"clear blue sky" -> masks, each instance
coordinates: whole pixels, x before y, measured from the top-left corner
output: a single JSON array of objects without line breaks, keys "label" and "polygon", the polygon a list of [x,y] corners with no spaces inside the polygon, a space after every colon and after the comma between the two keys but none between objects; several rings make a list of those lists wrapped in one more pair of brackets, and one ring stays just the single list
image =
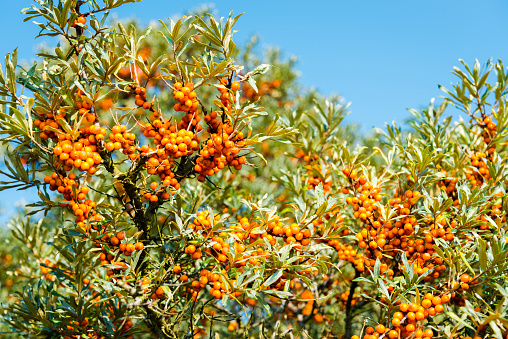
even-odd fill
[{"label": "clear blue sky", "polygon": [[[508,46],[506,36],[508,29],[508,2],[500,0],[445,0],[382,1],[376,0],[352,1],[262,1],[215,1],[215,7],[219,15],[226,17],[231,9],[236,13],[246,12],[235,26],[241,31],[236,38],[241,41],[256,33],[262,38],[262,44],[280,46],[287,56],[294,55],[299,59],[298,68],[301,73],[301,83],[305,86],[314,87],[326,94],[338,93],[352,103],[349,121],[360,122],[366,132],[373,126],[380,126],[395,119],[400,122],[408,116],[407,107],[422,108],[433,97],[437,98],[442,94],[437,87],[438,83],[447,86],[456,79],[449,73],[461,58],[472,64],[477,57],[481,63],[491,58],[504,60],[508,65]],[[39,42],[33,40],[39,29],[30,22],[22,23],[21,8],[30,6],[30,0],[2,1],[0,55],[19,47],[19,59],[31,60],[34,56],[34,45]],[[146,23],[153,19],[159,19],[182,13],[203,3],[198,1],[145,0],[141,3],[127,5],[117,12],[120,17],[137,17]],[[6,205],[5,193],[0,198],[0,204]]]}]

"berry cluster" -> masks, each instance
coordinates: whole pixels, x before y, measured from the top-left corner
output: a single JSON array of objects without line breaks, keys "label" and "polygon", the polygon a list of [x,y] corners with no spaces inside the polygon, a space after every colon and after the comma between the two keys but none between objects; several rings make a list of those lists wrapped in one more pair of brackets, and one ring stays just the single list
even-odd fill
[{"label": "berry cluster", "polygon": [[[61,127],[59,120],[65,118],[67,114],[64,108],[60,108],[56,114],[47,112],[41,112],[38,116],[34,121],[34,126],[38,128],[40,132],[40,137],[42,140],[46,140],[53,139],[51,140],[65,139],[66,135]],[[34,110],[37,111],[37,109]]]},{"label": "berry cluster", "polygon": [[[220,93],[220,98],[221,102],[228,111],[232,110],[231,109],[231,102],[236,102],[236,97],[230,93],[230,92],[227,86],[229,81],[225,78],[221,78],[220,83],[225,87],[218,87],[218,89]],[[238,82],[232,82],[230,88],[233,92],[239,91],[240,85]]]},{"label": "berry cluster", "polygon": [[137,87],[134,89],[135,97],[135,104],[139,107],[141,107],[146,110],[150,110],[152,108],[152,104],[151,103],[147,101],[146,88],[142,87]]},{"label": "berry cluster", "polygon": [[54,277],[50,272],[50,268],[52,267],[56,267],[56,264],[53,264],[49,259],[45,259],[43,263],[40,264],[40,268],[41,272],[44,276],[44,278],[48,280],[52,280]]},{"label": "berry cluster", "polygon": [[133,133],[127,132],[127,127],[124,125],[114,125],[109,136],[109,142],[105,146],[107,150],[111,152],[115,150],[122,150],[123,153],[130,156],[131,160],[135,158],[136,147],[134,146],[134,142],[137,136]]},{"label": "berry cluster", "polygon": [[287,244],[294,244],[294,247],[298,249],[302,246],[307,246],[310,242],[311,231],[308,229],[300,230],[298,224],[294,223],[288,226],[283,226],[280,220],[276,226],[271,223],[268,225],[270,229],[272,234],[276,236],[282,236],[284,240]]},{"label": "berry cluster", "polygon": [[331,173],[327,167],[325,174],[319,161],[319,156],[316,154],[305,154],[305,151],[300,150],[294,155],[298,158],[303,160],[307,164],[303,167],[307,170],[307,184],[308,189],[315,189],[322,182],[324,192],[330,192],[332,183],[332,181],[330,177]]},{"label": "berry cluster", "polygon": [[78,16],[78,17],[71,26],[73,27],[77,27],[77,24],[86,25],[87,21],[86,17],[82,16]]},{"label": "berry cluster", "polygon": [[[134,244],[128,242],[124,232],[117,232],[116,234],[108,233],[101,237],[101,242],[97,242],[96,245],[102,249],[101,253],[99,255],[99,259],[102,266],[109,265],[115,265],[119,267],[107,270],[107,276],[111,277],[118,272],[127,269],[127,264],[123,261],[115,260],[121,252],[125,257],[131,256],[134,251],[139,251],[143,250],[144,246],[142,242],[138,242]],[[103,246],[107,243],[107,247]],[[122,242],[123,240],[127,241]]]},{"label": "berry cluster", "polygon": [[484,161],[487,155],[483,152],[476,152],[470,156],[471,165],[474,167],[466,169],[466,177],[474,188],[476,186],[481,186],[485,181],[489,181],[491,178],[489,174],[489,170],[488,166],[485,161]]},{"label": "berry cluster", "polygon": [[454,200],[454,205],[458,205],[458,196],[456,188],[456,186],[458,179],[455,175],[450,175],[446,171],[442,170],[441,169],[441,173],[446,177],[444,179],[438,182],[438,187],[446,192],[448,196],[453,198]]},{"label": "berry cluster", "polygon": [[[214,175],[227,166],[240,170],[247,161],[245,156],[239,154],[242,150],[246,149],[246,143],[243,139],[243,133],[240,131],[235,131],[231,123],[229,121],[225,123],[218,123],[215,133],[212,133],[210,137],[206,142],[200,152],[200,156],[196,160],[196,164],[194,169],[198,174],[198,181],[204,182],[206,176]],[[207,120],[205,115],[205,121]]]},{"label": "berry cluster", "polygon": [[[84,172],[88,172],[90,174],[94,174],[97,170],[97,166],[102,162],[102,158],[97,151],[97,147],[95,144],[95,136],[89,133],[88,138],[83,137],[74,142],[70,140],[65,140],[61,141],[54,147],[53,152],[58,158],[58,165],[62,166],[64,171],[70,171],[74,168]],[[106,129],[101,129],[103,133]]]},{"label": "berry cluster", "polygon": [[95,122],[96,118],[95,114],[91,113],[91,109],[93,105],[92,101],[88,98],[89,97],[84,96],[82,91],[78,90],[76,93],[76,107],[74,107],[78,110],[78,114],[85,117],[87,121],[91,123]]},{"label": "berry cluster", "polygon": [[193,91],[195,86],[191,83],[187,83],[184,87],[183,84],[178,82],[174,84],[173,96],[178,102],[174,107],[174,111],[183,111],[192,114],[198,111],[199,107],[199,102],[197,96],[197,94]]},{"label": "berry cluster", "polygon": [[53,174],[44,177],[44,182],[49,185],[50,190],[55,191],[55,190],[64,195],[64,199],[60,202],[62,207],[67,207],[76,217],[75,221],[83,230],[89,230],[91,225],[84,223],[85,219],[91,222],[102,220],[101,216],[95,210],[96,204],[91,200],[86,198],[89,191],[88,187],[80,185],[79,180],[74,173],[70,173],[67,175],[55,172],[51,173]]},{"label": "berry cluster", "polygon": [[[386,328],[383,324],[378,324],[375,329],[372,327],[368,327],[363,339],[375,339],[384,334],[390,339],[401,338],[432,338],[434,335],[433,330],[429,328],[425,329],[423,325],[428,317],[444,312],[444,304],[450,301],[450,296],[446,294],[441,296],[435,296],[431,293],[427,293],[422,301],[420,305],[416,303],[401,303],[399,307],[399,311],[394,312],[391,319],[391,328]],[[352,339],[359,338],[358,336],[353,336]]]},{"label": "berry cluster", "polygon": [[242,99],[244,100],[246,99],[250,101],[254,101],[258,100],[265,95],[273,93],[272,91],[279,88],[282,82],[278,79],[275,79],[269,82],[263,81],[259,84],[257,93],[248,83],[243,83],[243,95]]},{"label": "berry cluster", "polygon": [[[196,232],[201,231],[205,231],[205,234],[208,234],[212,226],[212,223],[210,218],[210,214],[208,210],[201,210],[196,213],[197,218],[193,219],[193,223],[189,224],[188,228],[192,229]],[[213,218],[215,223],[217,223],[220,219],[220,214],[216,213]]]},{"label": "berry cluster", "polygon": [[[484,120],[483,118],[483,123],[479,123],[479,125],[482,129],[482,135],[484,143],[488,145],[490,143],[497,133],[497,127],[495,123],[492,120],[491,116],[485,116]],[[489,148],[488,151],[489,154],[493,154],[496,150],[493,148]]]}]

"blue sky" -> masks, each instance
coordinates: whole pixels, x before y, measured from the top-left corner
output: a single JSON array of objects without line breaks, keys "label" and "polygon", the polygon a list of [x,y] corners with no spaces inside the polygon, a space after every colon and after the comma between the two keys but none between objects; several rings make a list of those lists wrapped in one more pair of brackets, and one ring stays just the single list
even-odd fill
[{"label": "blue sky", "polygon": [[[482,63],[490,58],[501,59],[508,63],[508,45],[505,38],[508,28],[508,2],[499,0],[472,1],[468,0],[360,1],[284,1],[215,1],[215,7],[220,16],[227,16],[232,9],[235,13],[245,13],[236,26],[240,31],[236,37],[239,41],[244,41],[254,34],[259,34],[263,45],[273,45],[282,47],[286,56],[295,55],[299,60],[297,68],[301,73],[301,84],[308,87],[314,87],[326,94],[338,93],[352,103],[349,121],[361,123],[364,131],[396,119],[399,123],[409,116],[406,107],[420,108],[428,104],[431,98],[442,95],[437,84],[447,86],[456,79],[450,73],[454,65],[458,67],[460,58],[471,64],[476,58]],[[39,28],[30,22],[22,23],[21,8],[30,6],[32,2],[28,0],[3,1],[0,28],[3,33],[0,44],[0,55],[4,55],[19,46],[19,60],[30,60],[34,57],[35,45],[40,42],[33,40]],[[137,17],[143,22],[175,15],[208,2],[190,1],[146,0],[141,3],[129,4],[116,13],[121,17]],[[7,205],[5,194],[0,194],[0,205]],[[9,202],[18,194],[13,194],[9,196]]]}]

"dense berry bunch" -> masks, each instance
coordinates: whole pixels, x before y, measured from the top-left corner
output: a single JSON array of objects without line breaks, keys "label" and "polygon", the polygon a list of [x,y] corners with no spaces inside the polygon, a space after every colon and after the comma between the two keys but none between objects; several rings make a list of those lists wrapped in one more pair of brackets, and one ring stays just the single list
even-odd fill
[{"label": "dense berry bunch", "polygon": [[200,152],[200,156],[196,160],[196,164],[194,169],[198,174],[198,181],[204,181],[206,176],[214,175],[227,166],[239,170],[246,164],[246,157],[239,153],[246,148],[246,143],[243,139],[243,133],[240,131],[235,131],[230,121],[225,123],[219,122],[214,130],[215,131],[206,142]]},{"label": "dense berry bunch", "polygon": [[194,92],[194,85],[190,83],[184,85],[180,82],[174,83],[174,89],[173,93],[174,97],[178,102],[174,107],[174,111],[183,111],[192,114],[197,112],[199,108],[199,104],[196,92]]}]

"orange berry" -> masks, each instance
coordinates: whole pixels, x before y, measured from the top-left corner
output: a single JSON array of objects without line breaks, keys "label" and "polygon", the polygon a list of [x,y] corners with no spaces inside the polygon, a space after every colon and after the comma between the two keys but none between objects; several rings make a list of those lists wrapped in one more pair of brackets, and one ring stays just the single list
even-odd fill
[{"label": "orange berry", "polygon": [[471,279],[469,275],[467,274],[462,274],[460,278],[461,282],[466,283],[468,283]]},{"label": "orange berry", "polygon": [[422,306],[427,309],[431,307],[432,305],[432,301],[428,299],[424,299],[422,302]]},{"label": "orange berry", "polygon": [[380,324],[379,323],[376,327],[376,331],[380,334],[381,334],[385,333],[386,329],[384,325]]},{"label": "orange berry", "polygon": [[208,278],[205,276],[201,276],[199,279],[199,283],[202,285],[206,285],[208,282]]},{"label": "orange berry", "polygon": [[212,294],[214,298],[219,299],[223,296],[222,295],[221,291],[217,290],[214,290]]},{"label": "orange berry", "polygon": [[433,337],[433,331],[430,329],[426,329],[423,335],[424,337],[431,338]]},{"label": "orange berry", "polygon": [[174,94],[174,98],[179,101],[182,101],[183,100],[185,96],[184,93],[180,92],[182,91],[178,91]]}]

